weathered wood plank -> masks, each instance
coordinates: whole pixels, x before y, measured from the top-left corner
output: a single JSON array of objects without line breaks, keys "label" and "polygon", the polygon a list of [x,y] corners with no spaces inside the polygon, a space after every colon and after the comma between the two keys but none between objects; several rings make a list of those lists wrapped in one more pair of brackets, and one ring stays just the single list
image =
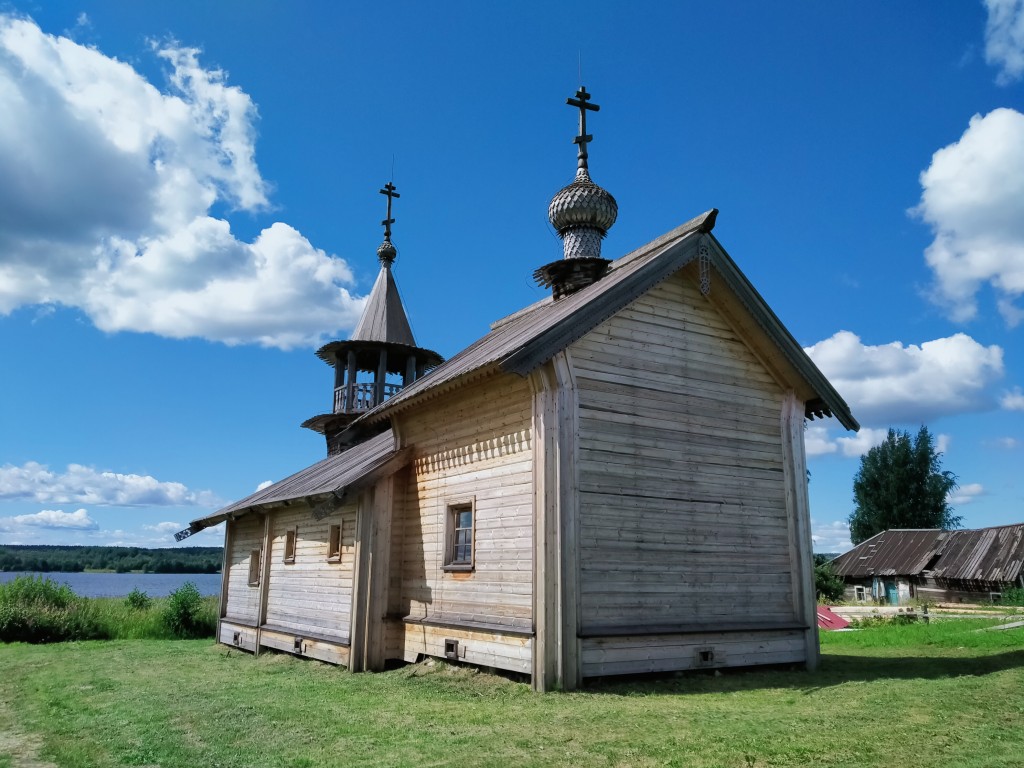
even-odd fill
[{"label": "weathered wood plank", "polygon": [[444,627],[436,627],[420,624],[406,624],[404,636],[404,660],[414,662],[421,656],[444,657],[445,640],[455,640],[459,642],[459,660],[468,663],[529,674],[532,667],[532,654],[533,638],[516,635],[504,635],[494,632],[483,632]]},{"label": "weathered wood plank", "polygon": [[[466,388],[459,397],[439,401],[431,409],[399,414],[395,423],[404,443],[413,447],[416,456],[400,490],[393,519],[401,528],[401,559],[393,564],[391,609],[410,614],[414,602],[431,614],[466,615],[486,624],[510,620],[532,622],[533,472],[532,399],[528,383],[518,376],[502,375]],[[474,536],[475,570],[467,573],[444,572],[447,505],[454,499],[471,499],[475,505]]]},{"label": "weathered wood plank", "polygon": [[[581,498],[580,546],[583,626],[644,624],[655,621],[704,619],[726,621],[737,611],[750,611],[782,621],[793,619],[791,572],[782,449],[783,436],[778,417],[784,395],[775,376],[681,274],[650,291],[571,347],[580,404],[579,490]],[[623,670],[656,671],[659,664],[625,659]],[[675,659],[668,668],[687,668]]]}]

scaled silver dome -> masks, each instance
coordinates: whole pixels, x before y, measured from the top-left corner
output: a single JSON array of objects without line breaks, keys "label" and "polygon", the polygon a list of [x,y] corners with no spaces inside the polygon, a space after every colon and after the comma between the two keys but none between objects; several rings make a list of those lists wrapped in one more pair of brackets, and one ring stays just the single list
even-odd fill
[{"label": "scaled silver dome", "polygon": [[614,197],[604,189],[591,181],[586,167],[577,171],[576,179],[558,192],[550,202],[548,214],[552,226],[560,233],[570,228],[585,227],[593,227],[600,230],[603,235],[616,221],[618,209]]},{"label": "scaled silver dome", "polygon": [[397,253],[395,246],[389,240],[385,240],[377,249],[377,254],[382,264],[390,266],[395,260]]}]

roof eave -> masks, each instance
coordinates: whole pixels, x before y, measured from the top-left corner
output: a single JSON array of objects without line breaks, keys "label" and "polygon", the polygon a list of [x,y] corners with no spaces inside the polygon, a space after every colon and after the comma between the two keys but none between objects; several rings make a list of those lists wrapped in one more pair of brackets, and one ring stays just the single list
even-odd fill
[{"label": "roof eave", "polygon": [[714,247],[712,251],[712,262],[733,292],[790,363],[826,405],[833,416],[847,429],[854,432],[859,431],[860,425],[843,399],[766,302],[738,267],[712,233],[710,237]]}]

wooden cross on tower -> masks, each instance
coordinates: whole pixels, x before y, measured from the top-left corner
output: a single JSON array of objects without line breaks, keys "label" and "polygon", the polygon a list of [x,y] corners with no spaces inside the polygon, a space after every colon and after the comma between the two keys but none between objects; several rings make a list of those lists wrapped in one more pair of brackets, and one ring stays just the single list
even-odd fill
[{"label": "wooden cross on tower", "polygon": [[594,138],[586,132],[586,111],[599,111],[599,105],[588,103],[592,96],[586,91],[585,86],[581,86],[575,94],[576,98],[568,98],[566,104],[579,108],[579,135],[574,138],[574,143],[579,144],[578,161],[578,168],[586,169],[588,156],[586,145]]},{"label": "wooden cross on tower", "polygon": [[387,218],[381,222],[385,229],[385,240],[390,243],[391,231],[391,225],[396,221],[392,216],[392,198],[400,198],[400,194],[396,192],[396,187],[389,181],[383,189],[379,190],[380,193],[386,195],[388,199],[387,206]]}]

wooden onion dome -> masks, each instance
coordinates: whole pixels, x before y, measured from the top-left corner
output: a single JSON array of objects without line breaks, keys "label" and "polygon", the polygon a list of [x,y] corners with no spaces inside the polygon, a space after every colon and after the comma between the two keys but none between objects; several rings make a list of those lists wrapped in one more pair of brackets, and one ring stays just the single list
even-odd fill
[{"label": "wooden onion dome", "polygon": [[559,191],[550,202],[548,213],[550,222],[563,242],[563,259],[545,265],[534,272],[534,278],[540,285],[552,288],[554,299],[568,295],[600,279],[605,273],[610,262],[601,257],[601,242],[617,219],[618,207],[613,196],[591,180],[589,173],[587,144],[594,138],[586,132],[586,115],[588,111],[598,111],[600,106],[588,102],[591,96],[582,85],[574,98],[568,98],[566,103],[579,109],[579,135],[573,139],[578,146],[578,165],[575,180]]},{"label": "wooden onion dome", "polygon": [[335,369],[332,413],[318,415],[305,421],[302,426],[325,435],[329,455],[340,453],[346,447],[339,438],[349,424],[365,412],[379,405],[441,363],[444,359],[435,352],[417,346],[392,272],[397,252],[391,241],[391,225],[395,220],[391,215],[392,199],[400,196],[390,182],[380,192],[388,197],[387,218],[381,222],[385,228],[385,240],[376,250],[381,268],[359,321],[349,340],[328,342],[315,353]]}]

